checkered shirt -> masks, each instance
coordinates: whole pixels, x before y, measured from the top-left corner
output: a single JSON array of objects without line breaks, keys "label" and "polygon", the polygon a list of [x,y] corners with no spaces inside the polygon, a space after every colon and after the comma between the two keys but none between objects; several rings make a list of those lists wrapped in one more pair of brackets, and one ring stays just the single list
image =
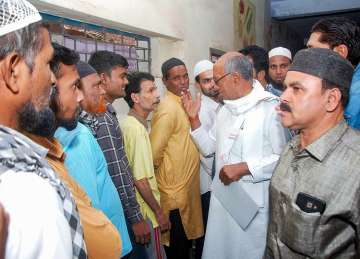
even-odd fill
[{"label": "checkered shirt", "polygon": [[107,110],[105,114],[97,117],[99,124],[96,130],[96,137],[106,159],[108,166],[108,170],[111,176],[113,182],[118,192],[120,198],[127,218],[131,224],[137,223],[143,220],[139,205],[136,199],[134,183],[133,177],[125,151],[122,133],[117,119],[115,110],[111,104],[107,104]]}]

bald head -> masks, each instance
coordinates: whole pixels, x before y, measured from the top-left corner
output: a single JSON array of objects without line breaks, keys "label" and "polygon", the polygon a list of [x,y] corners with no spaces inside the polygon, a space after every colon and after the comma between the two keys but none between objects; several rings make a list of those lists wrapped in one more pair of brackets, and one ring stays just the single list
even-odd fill
[{"label": "bald head", "polygon": [[237,52],[228,52],[221,56],[215,64],[213,69],[215,82],[223,99],[226,100],[238,99],[247,94],[252,89],[252,85],[253,71],[252,65],[248,58],[242,54]]}]

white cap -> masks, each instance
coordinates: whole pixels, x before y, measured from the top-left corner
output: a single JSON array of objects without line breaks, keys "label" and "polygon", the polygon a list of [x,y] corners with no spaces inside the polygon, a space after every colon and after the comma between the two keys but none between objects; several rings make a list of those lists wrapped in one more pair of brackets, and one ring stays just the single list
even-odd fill
[{"label": "white cap", "polygon": [[31,24],[39,21],[42,19],[37,9],[31,4],[25,0],[0,0],[0,37],[14,31],[21,29]]},{"label": "white cap", "polygon": [[213,68],[213,63],[208,60],[204,60],[200,61],[195,65],[194,70],[194,77],[196,77],[200,74],[206,71],[214,69]]},{"label": "white cap", "polygon": [[269,57],[270,58],[274,56],[284,56],[290,59],[291,61],[292,59],[292,55],[289,49],[282,47],[276,47],[269,51],[268,55]]}]

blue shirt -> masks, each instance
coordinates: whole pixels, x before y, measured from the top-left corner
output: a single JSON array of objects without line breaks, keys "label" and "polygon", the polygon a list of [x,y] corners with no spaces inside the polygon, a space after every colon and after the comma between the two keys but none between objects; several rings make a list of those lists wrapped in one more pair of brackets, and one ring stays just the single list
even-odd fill
[{"label": "blue shirt", "polygon": [[129,237],[122,206],[119,196],[108,172],[107,165],[104,155],[96,140],[88,128],[79,122],[75,130],[69,131],[63,128],[58,128],[54,136],[62,143],[66,155],[65,164],[70,174],[85,191],[90,198],[94,207],[104,212],[118,230],[120,234],[122,242],[122,256],[126,255],[132,250],[132,246]]},{"label": "blue shirt", "polygon": [[360,63],[356,68],[354,72],[350,89],[349,98],[350,96],[349,102],[345,110],[345,117],[349,125],[354,128],[359,129],[360,129]]}]

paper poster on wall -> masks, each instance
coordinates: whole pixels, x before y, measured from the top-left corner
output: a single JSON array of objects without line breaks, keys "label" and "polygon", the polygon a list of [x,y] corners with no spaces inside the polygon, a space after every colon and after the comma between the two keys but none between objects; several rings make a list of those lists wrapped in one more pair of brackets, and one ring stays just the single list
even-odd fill
[{"label": "paper poster on wall", "polygon": [[256,43],[255,21],[256,13],[256,9],[255,5],[248,0],[234,0],[234,11],[235,45],[238,49],[246,46],[251,45]]}]

